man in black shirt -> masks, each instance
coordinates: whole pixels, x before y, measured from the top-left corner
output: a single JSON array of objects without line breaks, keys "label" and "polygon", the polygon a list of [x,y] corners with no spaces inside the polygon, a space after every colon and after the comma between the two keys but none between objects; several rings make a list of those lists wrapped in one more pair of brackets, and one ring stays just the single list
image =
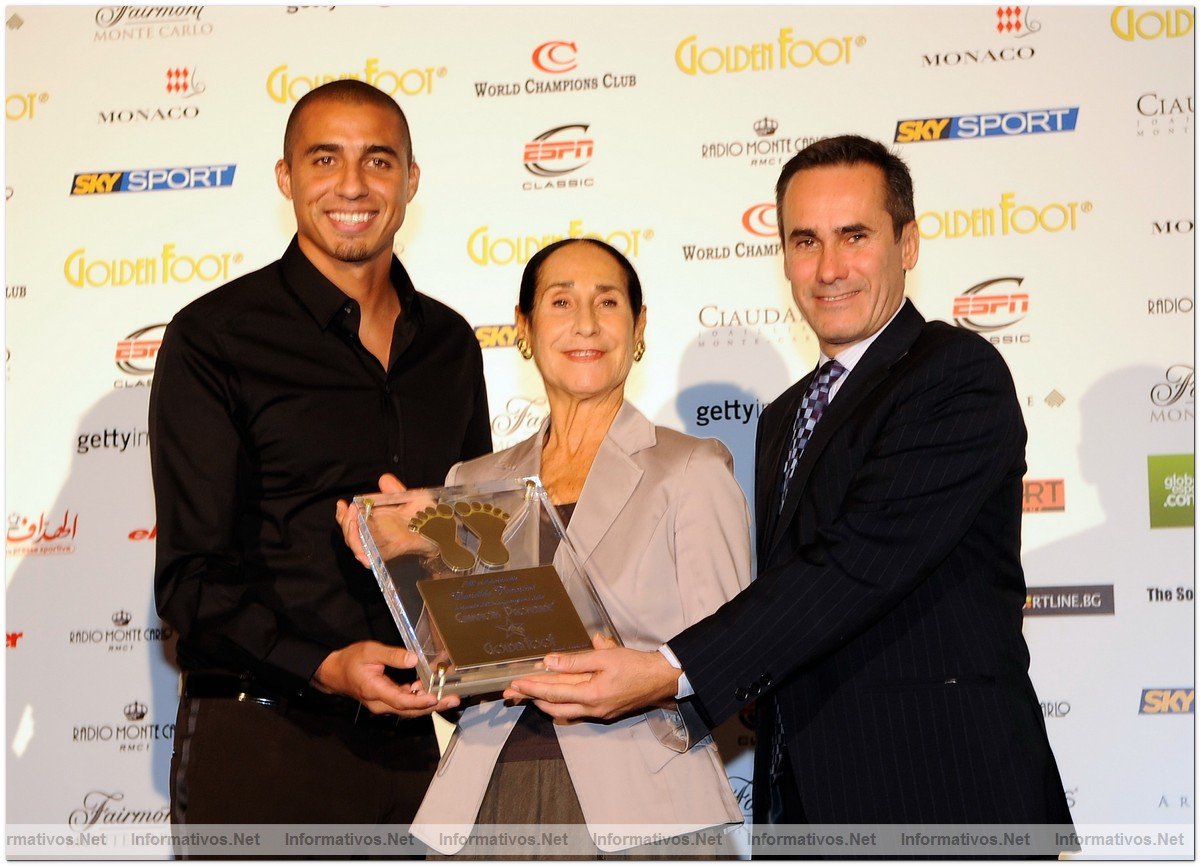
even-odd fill
[{"label": "man in black shirt", "polygon": [[429,713],[456,705],[457,698],[439,702],[415,684],[396,628],[371,574],[355,562],[333,517],[336,500],[377,488],[385,471],[411,487],[441,485],[450,465],[492,450],[479,344],[467,322],[448,307],[417,292],[391,249],[419,180],[405,116],[389,96],[359,81],[336,81],[313,90],[297,103],[288,121],[277,178],[280,191],[293,203],[299,230],[281,260],[203,296],[177,313],[163,338],[150,405],[151,452],[158,524],[155,592],[158,611],[179,633],[178,658],[184,677],[171,771],[172,820],[179,825],[213,823],[408,822],[416,811],[438,758]]}]

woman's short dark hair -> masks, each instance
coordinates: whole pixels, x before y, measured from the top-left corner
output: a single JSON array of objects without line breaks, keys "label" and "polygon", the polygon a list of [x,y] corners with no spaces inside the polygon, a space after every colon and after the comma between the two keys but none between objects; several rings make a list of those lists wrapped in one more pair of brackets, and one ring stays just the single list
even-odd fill
[{"label": "woman's short dark hair", "polygon": [[581,238],[567,238],[552,243],[538,251],[527,263],[521,278],[518,307],[527,318],[532,316],[538,276],[542,265],[548,257],[558,250],[570,244],[584,243],[589,244],[605,251],[618,263],[626,277],[627,287],[634,318],[636,319],[643,305],[643,294],[639,277],[629,260],[618,250],[606,242],[595,238],[585,237]]}]

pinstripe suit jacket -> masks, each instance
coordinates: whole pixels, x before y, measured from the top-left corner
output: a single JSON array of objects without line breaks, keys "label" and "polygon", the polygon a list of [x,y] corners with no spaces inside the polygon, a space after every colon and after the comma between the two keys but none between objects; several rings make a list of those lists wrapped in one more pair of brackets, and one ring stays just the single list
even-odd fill
[{"label": "pinstripe suit jacket", "polygon": [[1065,823],[1071,820],[1039,705],[1027,673],[1030,658],[1021,632],[1025,587],[1019,556],[1025,429],[1009,370],[995,349],[977,335],[923,318],[908,301],[845,380],[817,427],[796,469],[782,511],[778,504],[782,461],[798,406],[812,375],[790,387],[761,416],[757,447],[758,578],[732,601],[670,641],[696,693],[693,706],[711,727],[760,695],[754,803],[757,820],[766,819],[768,765],[778,712],[807,818],[814,822],[964,822]]}]

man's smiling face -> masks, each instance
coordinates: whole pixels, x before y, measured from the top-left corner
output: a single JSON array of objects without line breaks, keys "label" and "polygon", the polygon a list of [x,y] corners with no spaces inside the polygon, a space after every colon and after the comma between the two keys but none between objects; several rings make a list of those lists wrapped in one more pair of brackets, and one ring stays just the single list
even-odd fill
[{"label": "man's smiling face", "polygon": [[785,271],[797,306],[817,336],[822,351],[830,357],[878,332],[903,302],[905,272],[917,264],[918,236],[915,221],[904,226],[898,240],[886,204],[885,173],[878,167],[865,163],[804,168],[791,178],[783,198],[781,213]]},{"label": "man's smiling face", "polygon": [[406,207],[416,193],[420,169],[409,160],[410,145],[397,115],[378,105],[323,99],[305,107],[299,117],[290,153],[275,166],[279,189],[294,205],[300,250],[317,266],[375,262],[380,256],[390,259],[395,234],[404,220]]}]

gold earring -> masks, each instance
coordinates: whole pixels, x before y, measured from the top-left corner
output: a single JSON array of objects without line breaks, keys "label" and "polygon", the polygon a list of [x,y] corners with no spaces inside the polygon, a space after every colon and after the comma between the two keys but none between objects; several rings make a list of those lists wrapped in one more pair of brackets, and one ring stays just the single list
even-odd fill
[{"label": "gold earring", "polygon": [[639,362],[645,354],[646,350],[646,345],[644,339],[639,338],[635,345],[632,355],[634,362]]},{"label": "gold earring", "polygon": [[533,355],[533,350],[527,339],[523,335],[516,340],[516,345],[521,356],[526,360],[532,359]]}]

